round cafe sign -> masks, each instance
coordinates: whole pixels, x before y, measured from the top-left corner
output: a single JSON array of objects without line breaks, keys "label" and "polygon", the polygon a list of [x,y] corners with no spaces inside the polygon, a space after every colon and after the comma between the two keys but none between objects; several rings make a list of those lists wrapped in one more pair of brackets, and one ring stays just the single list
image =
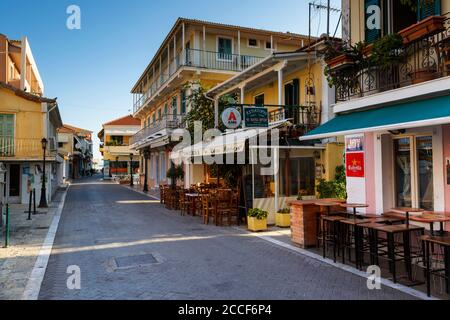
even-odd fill
[{"label": "round cafe sign", "polygon": [[225,126],[229,129],[235,129],[239,127],[242,121],[242,117],[240,113],[237,109],[233,108],[227,108],[222,114],[222,121]]}]

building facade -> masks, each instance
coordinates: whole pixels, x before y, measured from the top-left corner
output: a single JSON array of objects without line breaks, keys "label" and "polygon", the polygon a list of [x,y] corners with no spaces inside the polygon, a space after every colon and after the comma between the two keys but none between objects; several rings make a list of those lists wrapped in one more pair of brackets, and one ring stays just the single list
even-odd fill
[{"label": "building facade", "polygon": [[139,154],[137,151],[130,148],[130,139],[141,129],[141,121],[129,115],[109,122],[102,125],[102,129],[99,133],[98,136],[101,142],[100,147],[100,151],[103,157],[103,173],[105,179],[110,179],[116,177],[121,177],[129,175],[133,171],[133,176],[137,176],[139,173]]},{"label": "building facade", "polygon": [[77,179],[88,174],[93,167],[93,154],[92,131],[75,127],[67,124],[64,124],[58,131],[58,152],[64,161],[61,174],[64,180]]},{"label": "building facade", "polygon": [[[141,130],[131,140],[132,147],[141,154],[141,164],[143,168],[148,167],[147,181],[149,188],[157,188],[161,185],[169,182],[166,175],[170,165],[170,153],[174,145],[170,138],[173,130],[184,126],[184,117],[191,110],[188,102],[191,91],[187,85],[195,82],[209,89],[257,63],[276,51],[292,51],[299,48],[306,43],[307,37],[290,33],[275,32],[180,18],[175,24],[161,45],[158,51],[135,85],[132,90],[134,105],[134,112],[133,116],[141,120]],[[200,170],[192,174],[199,180],[204,179],[204,172]],[[144,174],[141,179],[146,179]]]},{"label": "building facade", "polygon": [[43,138],[47,139],[45,176],[47,195],[47,201],[50,202],[52,196],[62,182],[62,178],[59,174],[63,159],[57,154],[58,144],[57,129],[62,126],[58,105],[55,99],[43,98],[44,88],[38,69],[26,37],[18,41],[9,39],[5,36],[0,34],[0,160],[6,168],[6,181],[4,193],[9,203],[28,203],[30,190],[36,189],[36,198],[40,199],[41,186],[43,175],[43,147],[41,142]]},{"label": "building facade", "polygon": [[[413,6],[395,1],[360,0],[356,1],[343,0],[342,4],[344,19],[343,34],[345,43],[354,44],[364,41],[369,44],[364,51],[363,64],[343,63],[338,67],[329,62],[330,73],[335,76],[336,103],[333,107],[335,118],[309,134],[308,139],[325,139],[338,136],[346,140],[346,165],[348,201],[352,203],[368,203],[368,212],[385,213],[396,207],[411,207],[434,211],[450,211],[450,59],[449,16],[444,14],[450,11],[450,1],[417,1],[417,5]],[[400,36],[398,47],[391,47],[386,57],[381,49],[388,41]],[[339,56],[335,60],[346,60]]]}]

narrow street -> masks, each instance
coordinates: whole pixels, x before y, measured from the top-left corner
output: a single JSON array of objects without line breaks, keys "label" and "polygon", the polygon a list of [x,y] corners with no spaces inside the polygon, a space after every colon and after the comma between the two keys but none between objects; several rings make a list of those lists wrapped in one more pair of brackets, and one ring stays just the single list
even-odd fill
[{"label": "narrow street", "polygon": [[[202,225],[200,219],[189,216],[181,217],[177,211],[167,211],[159,202],[119,185],[103,182],[95,178],[80,180],[70,187],[39,298],[46,299],[269,299],[412,299],[407,294],[385,287],[380,290],[369,291],[366,286],[366,279],[272,244],[235,228],[223,228]],[[67,289],[67,267],[76,265],[81,269],[81,290],[71,290]]]}]

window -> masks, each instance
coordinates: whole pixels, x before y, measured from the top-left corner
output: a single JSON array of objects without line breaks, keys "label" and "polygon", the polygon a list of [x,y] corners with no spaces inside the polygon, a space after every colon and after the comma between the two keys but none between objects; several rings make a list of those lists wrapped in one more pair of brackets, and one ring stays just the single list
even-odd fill
[{"label": "window", "polygon": [[186,114],[186,92],[187,91],[183,90],[181,92],[181,109],[180,111],[182,115]]},{"label": "window", "polygon": [[0,114],[0,156],[14,156],[14,115],[8,114]]},{"label": "window", "polygon": [[263,106],[264,104],[264,100],[265,96],[264,94],[260,94],[256,96],[255,95],[254,102],[256,106]]},{"label": "window", "polygon": [[58,142],[58,148],[63,148],[64,147],[64,143],[62,142]]},{"label": "window", "polygon": [[156,115],[157,114],[153,113],[152,118],[152,123],[153,125],[156,121]]},{"label": "window", "polygon": [[167,116],[168,114],[168,104],[166,103],[164,107],[164,116]]},{"label": "window", "polygon": [[257,39],[253,39],[249,38],[248,41],[248,46],[251,47],[258,48],[259,46],[259,41]]},{"label": "window", "polygon": [[218,49],[218,59],[221,60],[232,60],[232,40],[233,39],[229,38],[218,37],[217,43]]},{"label": "window", "polygon": [[162,116],[162,114],[161,109],[158,109],[158,119],[161,120]]},{"label": "window", "polygon": [[292,158],[287,161],[284,159],[280,159],[280,194],[284,196],[298,196],[300,193],[304,195],[315,195],[315,162],[313,157],[305,157],[303,158]]},{"label": "window", "polygon": [[177,117],[178,109],[178,97],[176,96],[172,98],[172,111],[174,119]]},{"label": "window", "polygon": [[265,47],[267,50],[271,50],[272,49],[272,45],[271,41],[266,41],[266,43]]}]

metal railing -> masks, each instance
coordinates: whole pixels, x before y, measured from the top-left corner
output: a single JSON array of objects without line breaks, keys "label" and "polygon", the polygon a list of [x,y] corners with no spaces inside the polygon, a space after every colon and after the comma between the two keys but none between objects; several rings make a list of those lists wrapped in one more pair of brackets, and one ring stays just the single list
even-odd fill
[{"label": "metal railing", "polygon": [[239,72],[263,60],[265,58],[245,55],[230,54],[193,49],[186,49],[184,52],[180,52],[168,62],[162,62],[163,68],[159,74],[155,76],[154,80],[150,84],[148,88],[135,103],[133,107],[134,114],[135,113],[144,106],[149,99],[153,97],[166,82],[182,67],[189,67],[213,70],[230,71]]},{"label": "metal railing", "polygon": [[[42,158],[43,154],[42,144],[41,139],[22,139],[11,137],[0,136],[0,157],[15,157],[38,158]],[[47,149],[47,155],[50,156],[56,154],[54,151]]]},{"label": "metal railing", "polygon": [[[263,107],[268,109],[269,125],[283,120],[289,120],[293,126],[298,132],[299,135],[302,135],[312,130],[320,125],[320,112],[314,104],[304,105],[270,105],[266,104],[256,106],[257,107]],[[232,105],[236,108],[242,113],[242,107],[256,107],[254,105],[242,104]]]},{"label": "metal railing", "polygon": [[418,40],[405,44],[401,51],[397,52],[398,58],[396,61],[383,67],[375,65],[368,60],[362,64],[346,66],[335,72],[336,81],[335,85],[336,89],[336,99],[341,102],[377,93],[391,90],[439,78],[450,75],[450,37],[449,39],[450,27],[449,21],[447,18],[445,25],[446,30],[433,34],[428,35]]},{"label": "metal railing", "polygon": [[184,122],[184,115],[175,115],[169,114],[164,116],[159,120],[152,124],[148,127],[144,128],[135,134],[130,140],[130,145],[134,145],[137,143],[142,142],[146,139],[152,136],[165,129],[176,129],[182,126]]}]

